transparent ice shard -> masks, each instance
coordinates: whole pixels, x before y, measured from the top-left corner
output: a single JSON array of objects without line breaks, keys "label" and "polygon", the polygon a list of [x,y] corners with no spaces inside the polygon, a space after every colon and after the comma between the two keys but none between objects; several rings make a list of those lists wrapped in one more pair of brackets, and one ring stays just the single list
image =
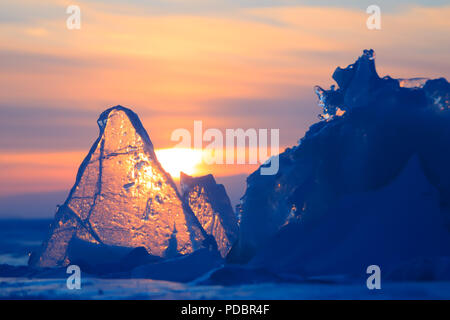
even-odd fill
[{"label": "transparent ice shard", "polygon": [[238,234],[238,228],[237,219],[232,208],[231,203],[223,185],[217,183],[212,175],[208,175],[200,177],[191,177],[181,172],[181,187],[183,196],[183,200],[191,209],[208,235],[212,235],[216,241],[218,249],[223,258],[226,256],[237,238]]},{"label": "transparent ice shard", "polygon": [[104,111],[98,119],[100,134],[79,169],[75,183],[65,203],[58,209],[48,237],[44,242],[41,251],[33,254],[29,261],[30,265],[45,267],[50,267],[69,264],[70,258],[67,253],[69,244],[72,238],[102,245],[135,248],[144,246],[151,255],[166,257],[165,256],[191,253],[201,246],[206,234],[193,214],[188,210],[184,210],[182,202],[172,178],[162,167],[157,159],[151,142],[137,115],[127,108],[117,106]]}]

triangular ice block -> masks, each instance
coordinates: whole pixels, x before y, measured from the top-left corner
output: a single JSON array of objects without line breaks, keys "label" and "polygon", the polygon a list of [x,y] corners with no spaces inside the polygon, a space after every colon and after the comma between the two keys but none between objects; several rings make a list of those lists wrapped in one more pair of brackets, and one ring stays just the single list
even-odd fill
[{"label": "triangular ice block", "polygon": [[198,221],[190,210],[185,210],[175,185],[169,174],[165,172],[156,157],[150,140],[137,115],[127,108],[116,106],[103,112],[98,119],[100,134],[79,169],[75,183],[65,203],[58,209],[48,237],[44,243],[40,252],[34,253],[30,259],[30,265],[45,267],[65,265],[69,264],[68,248],[73,238],[106,246],[133,247],[145,247],[150,254],[163,257],[178,254],[187,254],[201,246],[205,233]]}]

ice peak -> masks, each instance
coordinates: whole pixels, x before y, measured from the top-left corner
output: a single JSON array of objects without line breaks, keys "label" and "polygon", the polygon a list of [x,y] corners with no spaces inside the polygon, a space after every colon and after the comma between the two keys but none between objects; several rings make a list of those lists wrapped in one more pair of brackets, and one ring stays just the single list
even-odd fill
[{"label": "ice peak", "polygon": [[139,120],[139,118],[136,113],[135,113],[130,109],[120,105],[116,105],[105,110],[101,113],[98,119],[99,122],[104,122],[105,120],[107,121],[110,116],[110,115],[120,113],[122,112],[126,114],[130,120],[131,121],[135,120]]},{"label": "ice peak", "polygon": [[237,238],[238,229],[237,224],[237,220],[231,205],[230,201],[223,185],[217,184],[214,178],[211,174],[199,177],[194,177],[181,173],[180,177],[180,181],[182,192],[182,197],[185,205],[189,206],[208,235],[213,236],[216,241],[218,249],[223,257],[227,255],[233,244]]},{"label": "ice peak", "polygon": [[194,185],[213,186],[217,184],[212,174],[208,174],[203,176],[197,177],[193,177],[188,175],[181,171],[180,176],[180,184],[185,186],[187,187],[191,187]]},{"label": "ice peak", "polygon": [[376,89],[381,80],[376,70],[375,63],[375,53],[373,49],[365,49],[363,53],[354,63],[349,65],[345,68],[337,67],[332,76],[332,78],[336,81],[338,88],[333,85],[329,90],[325,90],[318,86],[315,87],[315,92],[319,99],[319,106],[323,109],[323,113],[319,115],[319,119],[329,120],[336,116],[340,116],[351,109],[363,107],[367,105],[369,101],[370,91]]},{"label": "ice peak", "polygon": [[136,131],[146,144],[153,150],[153,145],[150,139],[148,134],[142,124],[137,114],[130,109],[122,106],[118,105],[105,110],[101,113],[97,121],[100,131],[100,135],[105,132],[105,128],[109,125],[116,127],[113,131],[117,132],[119,131],[128,132],[123,128],[127,126],[130,129],[127,131]]}]

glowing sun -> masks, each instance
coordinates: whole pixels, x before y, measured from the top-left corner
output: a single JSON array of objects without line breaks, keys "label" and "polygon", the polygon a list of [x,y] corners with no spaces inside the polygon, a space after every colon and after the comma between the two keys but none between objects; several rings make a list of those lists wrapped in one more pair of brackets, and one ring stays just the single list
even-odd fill
[{"label": "glowing sun", "polygon": [[186,148],[170,148],[166,149],[159,149],[155,150],[156,155],[164,170],[168,172],[174,179],[179,179],[180,173],[181,172],[191,175],[196,173],[197,169],[196,167],[202,162],[202,151],[194,149]]}]

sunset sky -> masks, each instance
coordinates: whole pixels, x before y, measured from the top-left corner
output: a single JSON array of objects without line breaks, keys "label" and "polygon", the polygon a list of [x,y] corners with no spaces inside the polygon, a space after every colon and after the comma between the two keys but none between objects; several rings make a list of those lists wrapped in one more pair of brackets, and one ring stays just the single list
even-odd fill
[{"label": "sunset sky", "polygon": [[[279,128],[281,149],[295,145],[320,112],[313,89],[314,84],[328,87],[333,83],[331,76],[335,68],[353,63],[365,48],[373,48],[377,56],[376,61],[379,74],[398,78],[419,77],[450,77],[450,4],[446,1],[376,1],[381,10],[381,30],[368,30],[366,8],[375,1],[187,0],[146,1],[96,0],[84,1],[46,0],[33,1],[2,0],[0,4],[0,205],[0,216],[10,216],[12,211],[4,202],[13,197],[18,200],[23,194],[66,192],[73,186],[77,169],[98,134],[97,117],[105,109],[118,104],[131,108],[139,115],[156,149],[172,148],[176,143],[170,140],[171,132],[178,128],[193,129],[193,120],[202,120],[205,128],[269,128]],[[213,174],[232,187],[257,167],[253,166],[228,166],[210,167]],[[81,30],[66,29],[66,8],[73,3],[81,8]],[[234,201],[243,190],[243,186],[231,192]],[[41,216],[51,216],[54,212],[43,212]],[[240,180],[230,179],[238,174]]]}]

